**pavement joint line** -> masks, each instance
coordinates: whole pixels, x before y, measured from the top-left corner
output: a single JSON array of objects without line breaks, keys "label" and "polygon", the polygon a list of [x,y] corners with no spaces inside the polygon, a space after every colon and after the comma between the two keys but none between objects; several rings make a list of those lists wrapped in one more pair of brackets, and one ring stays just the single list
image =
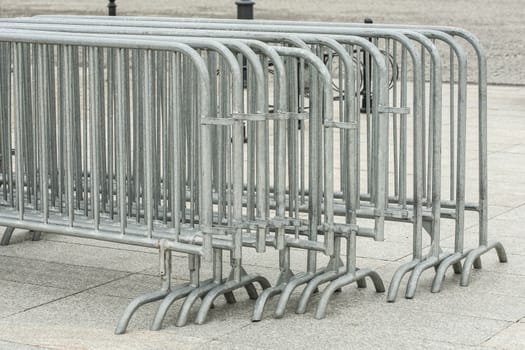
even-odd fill
[{"label": "pavement joint line", "polygon": [[484,346],[482,345],[488,342],[496,336],[509,328],[513,325],[519,323],[519,319],[518,321],[512,322],[504,327],[502,328],[498,331],[490,336],[485,340],[478,345]]},{"label": "pavement joint line", "polygon": [[6,316],[2,317],[1,318],[5,319],[25,312],[53,303],[57,301],[63,300],[65,299],[88,291],[114,282],[129,276],[133,274],[134,273],[129,273],[129,274],[119,277],[110,280],[84,289],[52,300],[43,303],[38,305],[33,306]]},{"label": "pavement joint line", "polygon": [[[103,246],[95,244],[86,243],[74,242],[70,242],[59,240],[58,240],[51,238],[46,238],[45,241],[47,241],[57,243],[76,245],[85,246],[108,249],[124,251],[132,252],[150,254],[150,255],[154,255],[158,254],[156,252],[148,251],[142,251],[131,249],[127,249],[125,248],[126,244],[120,244],[124,247],[120,248],[119,248],[108,246]],[[69,237],[66,235],[62,235],[60,236]],[[55,234],[56,236],[56,233],[49,233],[51,234]],[[84,239],[87,241],[90,239]],[[152,250],[155,248],[151,248]]]},{"label": "pavement joint line", "polygon": [[39,284],[28,282],[24,282],[13,280],[8,279],[4,278],[0,278],[0,281],[4,281],[12,283],[21,284],[40,287],[50,288],[67,291],[76,291],[75,289],[71,289],[67,288],[52,286],[51,285]]},{"label": "pavement joint line", "polygon": [[52,350],[52,348],[44,347],[39,345],[29,344],[24,343],[16,342],[9,340],[1,339],[0,337],[0,342],[8,343],[17,345],[21,345],[33,347],[38,349],[51,350]]},{"label": "pavement joint line", "polygon": [[[506,150],[522,145],[522,143],[518,143],[516,144],[510,145],[498,151],[498,152],[507,153],[513,153],[511,152],[506,152]],[[522,154],[524,153],[519,153]]]},{"label": "pavement joint line", "polygon": [[[522,204],[518,206],[513,207],[509,207],[510,209],[501,213],[500,213],[495,216],[490,218],[491,219],[496,219],[500,216],[509,212],[513,210],[521,208],[525,206],[525,203]],[[490,225],[490,221],[489,219],[489,223]]]},{"label": "pavement joint line", "polygon": [[422,342],[430,342],[446,344],[454,346],[455,349],[458,346],[467,347],[471,348],[477,346],[475,345],[462,343],[458,343],[445,340],[437,340],[426,337],[424,338],[422,338]]},{"label": "pavement joint line", "polygon": [[65,263],[54,261],[50,261],[42,259],[36,259],[28,257],[24,257],[1,254],[0,252],[1,257],[13,258],[27,260],[32,260],[38,262],[46,262],[44,263],[63,265],[78,267],[88,268],[113,272],[133,273],[137,273],[135,271],[119,270],[102,267],[86,265],[77,264],[69,263]]}]

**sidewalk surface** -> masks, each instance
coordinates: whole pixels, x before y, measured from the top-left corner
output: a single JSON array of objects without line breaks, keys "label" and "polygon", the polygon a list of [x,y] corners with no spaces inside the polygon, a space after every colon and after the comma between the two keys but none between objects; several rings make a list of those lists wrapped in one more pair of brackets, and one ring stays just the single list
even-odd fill
[{"label": "sidewalk surface", "polygon": [[[404,300],[404,283],[396,303],[387,303],[385,294],[377,294],[370,288],[346,287],[330,301],[326,319],[319,321],[312,318],[317,295],[305,315],[296,315],[294,311],[299,295],[295,293],[283,320],[271,317],[276,302],[268,305],[263,321],[255,324],[250,321],[253,303],[243,291],[236,292],[237,304],[229,305],[220,299],[202,327],[192,324],[182,328],[173,326],[181,303],[175,303],[166,317],[162,331],[148,331],[158,303],[139,309],[124,336],[112,335],[117,319],[133,297],[156,289],[159,284],[157,253],[152,250],[46,234],[40,242],[27,241],[27,232],[19,231],[15,236],[16,244],[0,248],[0,349],[324,349],[525,349],[525,86],[490,86],[489,90],[489,238],[503,242],[510,262],[500,265],[493,251],[483,256],[483,270],[474,270],[469,288],[459,287],[459,277],[449,271],[442,293],[431,294],[432,270],[423,274],[415,299]],[[330,1],[330,7],[313,0],[295,1],[259,0],[256,5],[256,16],[260,18],[331,20],[360,22],[366,15],[384,23],[418,23],[460,26],[476,34],[487,50],[489,59],[489,83],[525,85],[525,21],[525,9],[521,0],[418,1],[414,0]],[[411,258],[412,240],[410,227],[391,225],[386,242],[358,241],[358,266],[376,268],[387,284],[396,268]],[[216,17],[235,17],[234,0],[205,1],[160,0],[156,1],[117,0],[119,14]],[[0,17],[7,17],[51,13],[106,14],[106,1],[26,0],[0,0]],[[259,256],[246,249],[245,265],[249,272],[259,272],[274,282],[276,277],[277,254],[271,253]],[[466,220],[467,233],[466,248],[476,247],[477,217],[470,213]],[[186,259],[176,255],[174,278],[178,283],[187,279]],[[444,221],[442,236],[443,247],[450,250],[454,242],[452,224]],[[475,146],[469,149],[469,170],[475,175]],[[469,120],[476,119],[476,100],[469,99]],[[476,140],[476,128],[469,128],[469,138]],[[474,179],[467,187],[475,190],[477,183]],[[477,95],[470,85],[469,96]],[[297,271],[305,266],[295,265]],[[305,258],[293,261],[303,263]]]},{"label": "sidewalk surface", "polygon": [[[304,315],[296,315],[294,311],[299,295],[294,294],[284,319],[271,318],[275,303],[269,303],[263,322],[251,323],[250,319],[253,303],[243,291],[236,292],[238,303],[229,306],[221,299],[210,313],[206,324],[199,326],[193,324],[180,328],[173,326],[180,303],[174,304],[165,320],[163,331],[153,332],[148,330],[158,303],[142,308],[132,320],[127,334],[119,336],[112,335],[117,319],[132,298],[158,288],[157,252],[145,249],[46,234],[41,242],[24,241],[26,234],[21,231],[16,234],[17,243],[7,247],[0,247],[0,349],[258,349],[344,349],[409,349],[414,348],[437,349],[524,349],[525,342],[525,194],[525,87],[501,87],[489,86],[489,171],[490,207],[489,235],[492,240],[501,240],[507,249],[509,263],[500,265],[493,251],[483,257],[483,269],[474,271],[469,288],[459,287],[459,277],[449,271],[443,291],[432,295],[429,290],[433,274],[429,271],[423,274],[415,300],[403,299],[404,286],[396,303],[387,303],[384,294],[377,294],[371,288],[361,289],[346,287],[330,301],[327,318],[319,322],[313,318],[313,307]],[[359,266],[376,268],[387,284],[398,266],[411,257],[411,235],[409,227],[391,226],[386,242],[358,241]],[[276,280],[277,255],[271,253],[258,256],[246,249],[245,268]],[[469,213],[466,220],[467,234],[466,247],[476,247],[477,217]],[[187,279],[186,259],[176,256],[174,277],[178,282]],[[442,235],[444,248],[453,248],[453,231],[451,223],[444,221]],[[469,103],[469,119],[476,118],[475,98]],[[469,128],[469,138],[475,138],[476,128]],[[470,86],[469,96],[475,95],[474,86]],[[296,258],[294,262],[305,262]]]}]

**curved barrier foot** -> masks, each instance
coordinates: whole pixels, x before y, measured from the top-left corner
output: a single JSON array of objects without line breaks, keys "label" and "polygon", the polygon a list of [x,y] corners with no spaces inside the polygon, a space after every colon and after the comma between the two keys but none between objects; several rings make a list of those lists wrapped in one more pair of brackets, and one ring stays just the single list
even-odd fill
[{"label": "curved barrier foot", "polygon": [[341,266],[338,271],[330,270],[332,271],[327,271],[322,274],[317,276],[310,281],[304,289],[300,297],[296,311],[297,314],[304,314],[306,311],[308,303],[312,295],[313,295],[320,285],[334,280],[345,274],[346,270],[344,266]]},{"label": "curved barrier foot", "polygon": [[14,231],[14,228],[12,227],[6,227],[4,231],[1,236],[0,241],[0,246],[5,246],[9,245],[10,240]]},{"label": "curved barrier foot", "polygon": [[218,296],[228,293],[240,288],[246,288],[247,285],[251,285],[254,289],[253,284],[255,282],[259,283],[263,290],[271,287],[271,285],[267,279],[259,275],[243,275],[240,281],[230,280],[223,284],[217,286],[213,289],[208,292],[204,298],[202,302],[195,320],[195,324],[203,324],[214,301]]},{"label": "curved barrier foot", "polygon": [[[168,310],[175,301],[184,298],[197,288],[197,287],[187,283],[180,286],[175,287],[164,299],[160,305],[155,315],[154,319],[150,328],[152,330],[160,330],[164,319]],[[203,282],[203,284],[211,283],[211,279],[207,281]]]},{"label": "curved barrier foot", "polygon": [[261,292],[255,303],[252,316],[252,321],[255,322],[261,321],[264,311],[266,304],[272,297],[281,294],[284,289],[287,283],[283,283],[273,287],[268,288]]},{"label": "curved barrier foot", "polygon": [[394,274],[390,283],[387,295],[387,302],[395,302],[399,289],[401,281],[406,274],[413,269],[420,263],[420,259],[415,259],[411,261],[402,265],[398,268]]},{"label": "curved barrier foot", "polygon": [[[176,322],[176,326],[179,327],[185,326],[187,323],[191,309],[194,304],[199,298],[203,298],[207,293],[216,287],[222,285],[216,282],[211,282],[206,284],[202,284],[197,288],[196,288],[187,296],[182,305],[179,311]],[[223,283],[226,281],[224,280],[221,282]]]},{"label": "curved barrier foot", "polygon": [[467,252],[462,253],[458,252],[449,256],[442,261],[437,269],[432,285],[431,290],[432,293],[437,293],[441,291],[442,287],[446,274],[447,270],[452,266],[454,268],[454,272],[457,273],[461,268],[461,262],[464,257],[469,253]]},{"label": "curved barrier foot", "polygon": [[291,295],[296,288],[302,285],[307,283],[317,276],[323,274],[325,271],[325,269],[321,269],[315,273],[307,272],[297,274],[291,278],[289,282],[286,285],[280,296],[274,315],[275,318],[282,318],[285,312],[287,304]]},{"label": "curved barrier foot", "polygon": [[346,274],[331,282],[325,289],[322,294],[314,316],[316,319],[320,319],[324,318],[326,314],[326,310],[330,299],[335,292],[343,287],[352,283],[357,282],[362,279],[367,277],[371,278],[377,292],[383,293],[385,290],[384,284],[380,276],[376,271],[369,269],[362,269],[357,271],[354,273]]},{"label": "curved barrier foot", "polygon": [[495,249],[499,259],[500,263],[505,263],[508,261],[507,256],[505,250],[503,246],[500,242],[493,242],[485,246],[481,246],[477,248],[472,250],[467,256],[463,265],[463,270],[461,278],[460,285],[465,287],[469,285],[472,269],[481,256],[490,250]]},{"label": "curved barrier foot", "polygon": [[119,335],[125,333],[125,332],[133,314],[143,305],[162,299],[169,293],[169,290],[162,290],[142,295],[134,299],[126,308],[123,314],[119,320],[117,326],[115,330],[115,334]]},{"label": "curved barrier foot", "polygon": [[[413,269],[406,288],[405,298],[412,299],[415,295],[420,277],[421,277],[422,273],[428,269],[438,267],[442,259],[442,257],[432,256],[427,258],[422,261]],[[444,259],[447,256],[443,256]]]}]

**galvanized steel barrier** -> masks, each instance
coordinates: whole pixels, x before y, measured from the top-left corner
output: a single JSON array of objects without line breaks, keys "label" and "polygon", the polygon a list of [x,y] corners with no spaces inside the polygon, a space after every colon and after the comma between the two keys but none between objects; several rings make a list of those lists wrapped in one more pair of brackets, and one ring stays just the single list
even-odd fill
[{"label": "galvanized steel barrier", "polygon": [[[133,313],[142,305],[162,299],[151,328],[158,331],[167,312],[175,300],[184,299],[175,325],[184,326],[197,299],[202,300],[194,322],[203,324],[215,300],[222,295],[228,303],[235,303],[234,291],[243,287],[255,302],[252,320],[261,321],[267,301],[279,295],[274,317],[283,317],[294,290],[304,285],[296,311],[304,314],[314,292],[325,283],[314,317],[323,318],[332,295],[351,282],[366,288],[365,278],[370,277],[378,293],[386,290],[376,270],[356,267],[357,237],[385,239],[385,220],[410,224],[413,232],[413,259],[397,269],[388,288],[387,301],[395,301],[403,277],[411,271],[405,297],[414,298],[421,273],[432,267],[436,269],[432,291],[440,291],[448,266],[462,274],[461,285],[468,285],[472,267],[481,267],[480,256],[494,247],[502,263],[507,259],[501,243],[487,243],[486,62],[481,46],[472,35],[460,29],[444,27],[366,25],[331,23],[130,17],[43,16],[0,20],[0,83],[1,177],[0,224],[8,227],[1,241],[7,243],[14,227],[158,248],[160,252],[161,290],[137,297],[126,309],[115,331],[123,334]],[[479,203],[465,202],[467,61],[464,43],[473,46],[478,58],[479,116]],[[243,249],[254,249],[258,255],[271,248],[279,251],[279,276],[273,288],[264,276],[248,273],[243,266]],[[478,211],[480,219],[479,248],[464,250],[464,210]],[[189,283],[171,285],[171,251],[188,254]],[[455,247],[453,252],[442,251],[440,219],[454,219]],[[305,251],[306,271],[293,273],[290,248]],[[442,77],[448,79],[450,105],[448,122],[443,117]],[[200,275],[202,259],[212,262],[212,277],[203,280]],[[224,250],[229,252],[231,270],[227,278],[222,271]],[[427,256],[423,251],[423,229],[429,233],[431,242]],[[327,266],[318,266],[317,253],[330,257]],[[444,74],[442,61],[448,62],[449,74]],[[448,195],[443,195],[442,183],[448,184]],[[442,154],[443,145],[448,146],[448,154]],[[441,130],[447,124],[448,138]]]}]

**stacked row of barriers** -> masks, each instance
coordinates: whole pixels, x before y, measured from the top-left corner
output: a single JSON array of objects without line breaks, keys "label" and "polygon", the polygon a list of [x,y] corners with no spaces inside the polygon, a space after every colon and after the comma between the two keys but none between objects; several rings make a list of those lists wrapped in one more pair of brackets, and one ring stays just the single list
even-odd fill
[{"label": "stacked row of barriers", "polygon": [[[476,38],[462,29],[447,27],[375,25],[306,22],[130,17],[43,16],[0,20],[0,225],[6,227],[1,244],[8,244],[14,228],[76,236],[154,248],[160,251],[161,289],[132,300],[117,326],[116,333],[124,333],[134,312],[142,305],[161,300],[151,328],[158,331],[168,310],[176,300],[183,300],[175,325],[185,326],[195,303],[202,298],[194,322],[203,324],[214,301],[222,295],[228,303],[235,303],[234,290],[244,289],[255,302],[252,320],[261,321],[266,303],[278,295],[275,317],[282,317],[294,291],[303,286],[295,312],[304,314],[314,292],[324,284],[314,318],[324,318],[331,295],[350,283],[364,288],[369,277],[378,293],[386,290],[377,271],[356,266],[357,238],[385,239],[385,221],[402,222],[413,228],[413,257],[393,274],[386,300],[394,302],[404,275],[409,275],[405,297],[413,298],[422,272],[435,268],[432,292],[439,292],[449,266],[461,275],[461,285],[468,285],[472,268],[481,268],[480,256],[495,247],[501,263],[507,259],[501,243],[487,241],[487,116],[486,57]],[[479,191],[466,197],[467,55],[474,52],[478,70],[478,138],[470,143],[478,146]],[[279,276],[273,287],[265,276],[245,271],[242,252],[253,248],[258,254],[277,249]],[[464,249],[465,210],[479,214],[479,247]],[[443,250],[440,241],[441,219],[454,220],[455,250]],[[290,249],[303,251],[307,271],[294,271]],[[189,282],[172,286],[171,269],[189,269]],[[172,251],[188,255],[188,266],[172,266]],[[212,276],[204,280],[200,274],[202,264],[212,264]],[[423,230],[430,234],[430,250],[424,254]],[[223,274],[223,252],[229,255],[231,270]],[[448,111],[444,111],[443,85],[449,89]],[[317,262],[318,253],[330,257],[325,267]]]}]

